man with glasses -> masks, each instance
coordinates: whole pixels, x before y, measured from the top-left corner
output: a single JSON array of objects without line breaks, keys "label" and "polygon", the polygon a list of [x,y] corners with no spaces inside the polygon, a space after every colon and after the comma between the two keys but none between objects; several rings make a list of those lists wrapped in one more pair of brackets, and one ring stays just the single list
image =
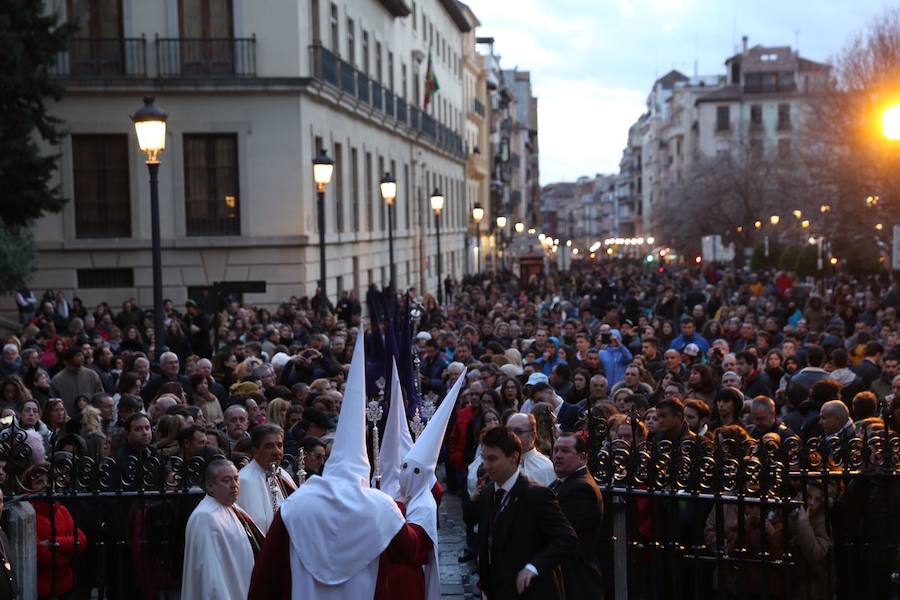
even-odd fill
[{"label": "man with glasses", "polygon": [[180,369],[180,364],[178,356],[172,352],[164,352],[160,358],[160,375],[152,376],[140,393],[146,406],[154,399],[163,384],[171,382],[178,382],[188,398],[192,397],[192,387],[189,380],[186,376],[179,373]]},{"label": "man with glasses", "polygon": [[522,444],[522,454],[520,464],[520,471],[535,484],[543,486],[548,486],[556,480],[556,476],[552,461],[534,448],[537,436],[536,418],[530,414],[517,413],[509,417],[506,427],[517,436]]}]

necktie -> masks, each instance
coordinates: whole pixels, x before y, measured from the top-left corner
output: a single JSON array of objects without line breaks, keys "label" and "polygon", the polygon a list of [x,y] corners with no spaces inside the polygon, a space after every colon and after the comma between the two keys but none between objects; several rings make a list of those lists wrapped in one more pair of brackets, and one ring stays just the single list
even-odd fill
[{"label": "necktie", "polygon": [[555,495],[557,492],[558,487],[560,486],[562,482],[560,479],[557,479],[549,486],[551,491],[553,491]]},{"label": "necktie", "polygon": [[493,529],[495,525],[501,511],[502,511],[505,492],[502,488],[498,488],[494,493],[494,504],[492,516],[491,521],[491,529]]}]

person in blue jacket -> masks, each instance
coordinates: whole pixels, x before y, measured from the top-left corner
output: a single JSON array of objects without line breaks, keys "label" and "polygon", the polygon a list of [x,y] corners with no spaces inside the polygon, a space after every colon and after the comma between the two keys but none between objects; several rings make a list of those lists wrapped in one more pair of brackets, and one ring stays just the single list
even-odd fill
[{"label": "person in blue jacket", "polygon": [[631,352],[622,343],[622,337],[619,330],[610,328],[607,324],[600,327],[600,357],[610,388],[624,379],[625,368],[633,359]]}]

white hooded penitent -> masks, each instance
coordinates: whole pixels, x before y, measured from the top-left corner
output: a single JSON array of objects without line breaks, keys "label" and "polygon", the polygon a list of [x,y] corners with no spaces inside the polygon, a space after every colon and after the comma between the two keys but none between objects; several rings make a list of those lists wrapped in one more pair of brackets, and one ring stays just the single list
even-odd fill
[{"label": "white hooded penitent", "polygon": [[404,457],[400,474],[400,490],[401,498],[406,499],[407,513],[407,523],[419,525],[433,542],[433,551],[430,561],[424,568],[426,583],[426,600],[440,600],[440,580],[438,554],[437,519],[437,506],[431,490],[436,482],[435,471],[439,453],[449,421],[455,407],[460,390],[465,380],[466,372],[464,369],[411,449]]},{"label": "white hooded penitent", "polygon": [[396,362],[392,360],[392,383],[390,397],[391,401],[385,426],[380,449],[381,481],[380,490],[397,500],[400,496],[400,487],[399,478],[402,458],[413,448],[413,441],[406,418],[406,411]]},{"label": "white hooded penitent", "polygon": [[311,478],[287,499],[281,508],[281,515],[291,541],[292,597],[325,600],[351,598],[372,598],[377,581],[379,558],[404,523],[403,516],[390,496],[369,486],[370,467],[366,449],[364,334],[361,326],[354,350],[339,421],[331,453],[322,476]]}]

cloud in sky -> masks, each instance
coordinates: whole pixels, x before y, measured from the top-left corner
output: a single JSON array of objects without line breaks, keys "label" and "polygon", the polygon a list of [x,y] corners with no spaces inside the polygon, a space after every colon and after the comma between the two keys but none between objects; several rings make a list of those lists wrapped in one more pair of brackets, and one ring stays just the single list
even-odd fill
[{"label": "cloud in sky", "polygon": [[616,173],[629,126],[642,114],[652,83],[673,68],[691,76],[696,66],[700,75],[724,74],[724,61],[739,48],[741,35],[748,35],[750,45],[792,45],[806,58],[824,62],[841,50],[850,36],[861,31],[891,4],[880,0],[606,0],[468,0],[482,24],[478,35],[495,37],[495,52],[500,55],[503,67],[531,71],[533,90],[538,98],[541,184],[599,173]]}]

